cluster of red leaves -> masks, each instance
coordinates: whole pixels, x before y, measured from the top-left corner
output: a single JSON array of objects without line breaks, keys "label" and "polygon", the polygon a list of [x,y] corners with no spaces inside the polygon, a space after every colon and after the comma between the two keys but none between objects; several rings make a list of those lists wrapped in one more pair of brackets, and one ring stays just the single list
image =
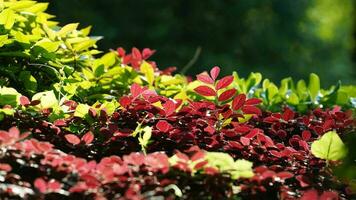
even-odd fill
[{"label": "cluster of red leaves", "polygon": [[[186,198],[190,198],[199,195],[209,196],[215,198],[220,198],[231,195],[231,190],[228,184],[230,182],[229,177],[217,173],[208,175],[200,174],[199,178],[195,179],[188,173],[187,168],[183,168],[178,165],[170,167],[167,154],[157,152],[146,155],[136,152],[120,157],[113,155],[108,157],[104,157],[98,162],[93,160],[89,161],[63,152],[57,149],[51,144],[47,142],[41,142],[35,139],[30,139],[24,140],[27,135],[19,135],[19,130],[14,127],[7,131],[1,131],[2,135],[6,134],[8,136],[0,138],[1,149],[0,168],[0,175],[2,178],[0,192],[0,197],[12,199],[19,198],[34,198],[49,199],[54,198],[59,199],[63,198],[82,199],[131,199],[156,198],[174,199],[175,193],[171,186],[175,185],[183,190]],[[204,155],[203,151],[196,147],[194,147],[196,154]],[[219,190],[215,189],[218,185],[213,184],[217,184],[225,190]],[[210,186],[212,190],[206,191],[202,189]],[[179,152],[179,156],[188,156]]]},{"label": "cluster of red leaves", "polygon": [[140,50],[136,48],[132,48],[131,53],[127,53],[122,47],[117,48],[117,53],[120,59],[121,59],[121,63],[125,65],[129,65],[134,68],[134,69],[139,71],[141,64],[145,61],[149,63],[154,69],[157,72],[161,74],[165,74],[169,75],[176,70],[176,67],[169,67],[162,71],[160,71],[157,67],[156,63],[154,61],[150,61],[146,60],[148,59],[157,51],[148,48],[144,48],[141,52]]},{"label": "cluster of red leaves", "polygon": [[[7,132],[0,132],[0,139],[4,145],[10,145],[12,153],[0,158],[3,171],[19,168],[19,164],[13,161],[17,151],[22,151],[20,155],[26,157],[26,163],[36,162],[52,170],[38,172],[28,183],[34,185],[43,194],[54,191],[67,191],[71,195],[93,195],[114,198],[118,197],[130,198],[126,195],[145,198],[144,193],[151,191],[166,198],[172,197],[173,193],[165,191],[164,187],[172,183],[183,184],[181,188],[192,188],[184,191],[189,195],[207,195],[220,185],[224,188],[210,194],[215,197],[232,194],[226,177],[212,169],[204,168],[205,173],[212,176],[196,177],[189,176],[188,160],[200,157],[190,152],[197,146],[203,150],[226,152],[236,159],[246,159],[254,163],[255,176],[250,179],[238,180],[237,183],[241,188],[240,196],[247,199],[284,199],[307,198],[314,195],[318,198],[345,199],[353,197],[346,184],[336,179],[326,166],[326,162],[313,156],[310,151],[311,143],[329,130],[336,130],[341,137],[355,131],[355,122],[350,111],[343,112],[337,106],[333,109],[317,109],[305,115],[297,113],[286,107],[282,113],[262,112],[258,107],[260,100],[255,98],[247,99],[246,94],[237,94],[236,89],[228,89],[233,81],[232,75],[217,79],[220,69],[216,67],[209,72],[198,75],[197,79],[205,84],[196,88],[195,91],[202,96],[215,98],[215,103],[207,100],[194,101],[184,104],[180,101],[169,99],[134,83],[130,89],[130,95],[120,97],[118,101],[122,107],[109,116],[104,108],[98,112],[90,108],[86,119],[73,116],[49,122],[50,108],[37,113],[17,110],[13,117],[7,115],[0,125],[0,129],[6,130],[16,125],[23,132],[29,131],[34,139],[18,142],[24,137],[15,128]],[[145,156],[133,152],[139,152],[142,148],[132,134],[139,124],[152,127],[152,136],[146,150],[149,154]],[[174,167],[181,173],[167,171],[167,157],[176,154],[182,161]],[[26,152],[30,143],[37,148],[42,148],[41,152],[37,152],[38,158],[30,158]],[[139,62],[144,53],[133,51],[127,59],[127,63]],[[21,104],[28,109],[40,102],[31,102],[25,97],[21,97]],[[73,113],[77,106],[76,102],[68,101],[63,103],[69,107],[69,113]],[[241,123],[246,113],[252,115],[251,119]],[[21,174],[19,177],[29,180],[28,176]],[[202,162],[196,167],[199,169],[206,164]],[[80,131],[75,133],[70,131],[74,127]],[[120,50],[119,55],[126,57],[125,53]],[[187,152],[190,156],[176,151]]]}]

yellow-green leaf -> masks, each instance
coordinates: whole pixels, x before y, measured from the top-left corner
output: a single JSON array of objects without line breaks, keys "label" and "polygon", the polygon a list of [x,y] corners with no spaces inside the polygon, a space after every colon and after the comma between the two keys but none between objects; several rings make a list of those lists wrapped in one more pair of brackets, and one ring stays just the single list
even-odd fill
[{"label": "yellow-green leaf", "polygon": [[61,29],[58,33],[59,36],[61,37],[65,36],[69,33],[77,29],[77,28],[79,24],[77,23],[70,23],[72,24],[68,24],[61,28]]},{"label": "yellow-green leaf", "polygon": [[43,12],[48,8],[48,3],[36,3],[36,4],[30,7],[25,9],[24,11],[27,12],[34,13],[34,14],[38,13]]},{"label": "yellow-green leaf", "polygon": [[79,104],[76,108],[75,113],[74,111],[74,116],[77,117],[83,118],[87,115],[90,108],[90,106],[86,104]]},{"label": "yellow-green leaf", "polygon": [[32,98],[32,100],[40,100],[40,104],[37,106],[41,108],[41,109],[50,108],[57,106],[59,103],[53,91],[52,90],[50,91],[42,92],[35,94]]},{"label": "yellow-green leaf", "polygon": [[11,29],[13,26],[15,22],[15,16],[16,16],[14,11],[10,9],[7,9],[3,10],[0,14],[0,24],[4,25],[4,28],[8,30],[12,30]]},{"label": "yellow-green leaf", "polygon": [[60,42],[58,41],[59,42],[54,42],[46,38],[44,39],[43,39],[37,42],[35,45],[36,46],[40,47],[44,49],[49,52],[54,52],[59,48]]},{"label": "yellow-green leaf", "polygon": [[149,85],[153,85],[154,79],[154,70],[152,66],[148,63],[144,61],[141,65],[140,67],[140,71],[145,75],[146,81],[147,81]]},{"label": "yellow-green leaf", "polygon": [[309,79],[309,83],[308,87],[310,95],[312,101],[315,102],[317,100],[317,96],[319,95],[320,86],[320,82],[319,78],[316,74],[312,73],[311,72]]},{"label": "yellow-green leaf", "polygon": [[342,159],[346,154],[347,152],[346,147],[338,135],[335,131],[330,131],[326,133],[321,137],[321,138],[313,142],[311,146],[311,151],[314,156],[322,159],[329,160],[333,161]]}]

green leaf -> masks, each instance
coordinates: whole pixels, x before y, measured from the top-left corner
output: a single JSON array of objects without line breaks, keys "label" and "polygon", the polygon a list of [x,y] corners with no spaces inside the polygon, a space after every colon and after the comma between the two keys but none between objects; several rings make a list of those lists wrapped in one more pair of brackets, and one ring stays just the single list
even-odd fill
[{"label": "green leaf", "polygon": [[35,78],[33,77],[29,71],[22,71],[21,73],[20,71],[19,77],[21,81],[22,82],[24,87],[28,90],[33,93],[37,90],[37,82]]},{"label": "green leaf", "polygon": [[72,24],[68,24],[61,28],[61,30],[57,33],[60,37],[64,37],[65,36],[69,33],[77,29],[77,28],[79,24],[77,23],[70,23]]},{"label": "green leaf", "polygon": [[89,39],[87,40],[82,42],[75,45],[74,46],[74,50],[78,52],[85,50],[95,45],[96,41],[96,40]]},{"label": "green leaf", "polygon": [[152,128],[148,126],[146,126],[143,130],[143,134],[142,139],[140,144],[145,147],[146,147],[152,135]]},{"label": "green leaf", "polygon": [[16,91],[15,89],[6,87],[0,87],[0,106],[9,105],[16,107],[19,103],[19,99],[21,95],[21,94]]},{"label": "green leaf", "polygon": [[148,126],[147,126],[141,130],[143,133],[142,137],[140,133],[140,137],[138,139],[139,143],[144,154],[146,154],[146,148],[152,135],[152,128]]},{"label": "green leaf", "polygon": [[243,178],[249,178],[253,176],[254,174],[252,169],[253,163],[249,161],[241,159],[237,160],[236,160],[234,164],[233,171],[231,172],[232,176],[233,179],[237,179],[242,177]]},{"label": "green leaf", "polygon": [[31,1],[23,0],[24,1],[9,2],[5,2],[5,5],[13,10],[20,11],[26,8],[33,6],[33,5],[37,3],[35,1]]},{"label": "green leaf", "polygon": [[245,178],[249,178],[253,176],[254,174],[252,170],[252,167],[253,163],[249,161],[240,159],[235,161],[233,159],[229,154],[220,152],[207,152],[205,158],[207,159],[209,167],[215,167],[219,169],[222,172],[230,173],[233,179],[237,179],[242,177]]},{"label": "green leaf", "polygon": [[61,43],[61,42],[57,41],[59,42],[54,42],[46,38],[45,38],[41,40],[36,43],[35,46],[37,46],[41,47],[47,51],[50,52],[55,52],[59,47]]},{"label": "green leaf", "polygon": [[0,35],[0,47],[1,47],[12,42],[12,40],[8,39],[8,35]]},{"label": "green leaf", "polygon": [[317,101],[317,98],[319,94],[320,88],[320,80],[318,76],[316,74],[312,73],[311,72],[309,79],[309,83],[308,87],[310,96],[312,101],[313,102]]},{"label": "green leaf", "polygon": [[287,103],[294,105],[298,105],[299,103],[299,98],[295,93],[291,93],[287,98]]},{"label": "green leaf", "polygon": [[80,30],[82,32],[83,36],[88,36],[91,30],[92,26],[89,26]]},{"label": "green leaf", "polygon": [[112,115],[115,111],[118,106],[119,106],[117,101],[108,101],[104,102],[101,106],[100,109],[104,109],[105,108],[108,115]]},{"label": "green leaf", "polygon": [[334,161],[342,159],[346,154],[347,152],[346,147],[338,135],[335,131],[330,131],[326,133],[321,137],[321,138],[313,142],[311,146],[311,151],[314,156],[322,159]]},{"label": "green leaf", "polygon": [[154,70],[152,66],[148,63],[144,61],[141,65],[140,67],[140,71],[144,74],[149,85],[153,85],[154,79]]},{"label": "green leaf", "polygon": [[37,106],[40,107],[42,109],[56,107],[54,106],[58,106],[59,103],[53,91],[52,90],[50,91],[42,92],[35,94],[32,98],[32,100],[40,100],[41,103]]},{"label": "green leaf", "polygon": [[11,29],[13,26],[15,22],[15,16],[16,16],[14,11],[10,9],[7,9],[3,10],[0,14],[0,24],[4,25],[4,28],[8,30],[12,30]]},{"label": "green leaf", "polygon": [[75,113],[74,111],[74,116],[77,117],[83,118],[87,115],[90,108],[90,106],[86,104],[79,104],[76,108]]},{"label": "green leaf", "polygon": [[109,67],[115,64],[116,60],[116,54],[112,52],[108,53],[101,57],[100,59],[102,63],[103,64],[107,67]]},{"label": "green leaf", "polygon": [[26,12],[35,13],[33,14],[44,12],[48,7],[48,3],[36,3],[36,4],[30,7],[25,9],[24,11]]}]

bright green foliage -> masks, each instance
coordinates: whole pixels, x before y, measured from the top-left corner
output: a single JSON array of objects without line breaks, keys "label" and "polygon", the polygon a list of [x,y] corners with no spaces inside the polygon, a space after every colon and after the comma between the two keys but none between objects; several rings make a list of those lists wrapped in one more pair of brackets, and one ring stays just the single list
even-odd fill
[{"label": "bright green foliage", "polygon": [[253,176],[254,174],[252,170],[253,163],[249,161],[241,159],[235,161],[228,153],[218,152],[204,152],[205,155],[201,158],[193,161],[191,160],[183,160],[176,155],[170,157],[169,161],[172,166],[180,162],[184,162],[188,164],[190,170],[192,170],[192,174],[203,172],[195,169],[197,165],[202,162],[207,161],[207,164],[203,168],[207,167],[211,167],[216,169],[222,173],[230,174],[232,179],[249,178]]},{"label": "bright green foliage", "polygon": [[344,144],[338,135],[335,131],[330,131],[326,133],[318,140],[313,142],[311,146],[311,151],[313,155],[319,158],[327,160],[335,161],[344,158],[347,152],[346,148]]},{"label": "bright green foliage", "polygon": [[63,27],[58,26],[56,21],[51,21],[52,15],[45,13],[48,3],[38,3],[34,1],[0,1],[0,36],[1,40],[0,45],[0,61],[2,65],[0,69],[1,85],[11,86],[17,89],[22,93],[27,95],[32,94],[38,91],[42,91],[50,88],[53,83],[58,82],[71,75],[75,70],[79,70],[85,66],[88,66],[93,57],[98,51],[93,49],[98,38],[88,37],[89,28],[78,30],[78,24],[69,24]]},{"label": "bright green foliage", "polygon": [[308,85],[305,80],[299,80],[298,82],[294,82],[292,78],[286,78],[282,80],[279,86],[267,79],[262,80],[262,77],[260,73],[251,73],[247,79],[241,78],[234,72],[235,81],[233,87],[237,89],[239,93],[245,93],[252,97],[257,97],[263,99],[263,105],[267,110],[277,111],[281,105],[288,105],[294,108],[298,111],[305,112],[309,109],[320,107],[330,107],[334,105],[338,105],[343,106],[344,109],[351,108],[355,108],[355,101],[356,95],[354,91],[354,86],[341,86],[341,81],[327,89],[320,89],[320,78],[315,74],[310,74]]},{"label": "bright green foliage", "polygon": [[232,157],[228,154],[219,152],[207,152],[206,157],[209,166],[218,168],[220,171],[229,173],[231,174],[233,179],[244,178],[249,178],[253,176],[254,175],[252,169],[252,162],[251,162],[244,160],[238,160],[234,161]]},{"label": "bright green foliage", "polygon": [[122,66],[115,52],[109,52],[101,57],[93,60],[84,68],[84,66],[81,71],[76,71],[72,73],[70,77],[64,79],[60,82],[55,84],[54,86],[57,90],[64,94],[69,98],[77,100],[81,102],[88,102],[93,103],[99,100],[107,100],[116,99],[117,97],[127,93],[129,87],[134,81],[134,80],[139,74],[129,66]]},{"label": "bright green foliage", "polygon": [[[73,23],[60,27],[56,21],[52,21],[53,16],[45,13],[48,3],[38,3],[34,1],[16,1],[6,2],[0,1],[0,61],[2,65],[0,69],[0,85],[13,87],[23,94],[29,96],[39,92],[53,89],[62,96],[84,102],[94,103],[98,100],[113,99],[127,91],[129,85],[131,85],[138,74],[130,66],[122,66],[115,52],[110,52],[97,59],[93,56],[101,52],[95,50],[96,43],[100,37],[89,37],[90,27],[82,29],[78,29],[79,23]],[[149,73],[149,83],[152,85],[154,79],[153,73]],[[147,75],[147,70],[142,72]]]}]

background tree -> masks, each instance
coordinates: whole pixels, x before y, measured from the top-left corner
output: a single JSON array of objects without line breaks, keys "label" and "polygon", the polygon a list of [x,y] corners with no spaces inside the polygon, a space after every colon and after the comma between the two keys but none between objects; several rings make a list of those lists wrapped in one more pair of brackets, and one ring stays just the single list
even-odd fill
[{"label": "background tree", "polygon": [[99,45],[104,49],[122,46],[126,48],[137,47],[150,47],[158,50],[155,59],[162,68],[173,65],[181,69],[192,59],[197,50],[202,50],[192,66],[187,70],[187,74],[193,74],[209,68],[213,64],[220,65],[226,74],[234,69],[244,75],[251,71],[261,71],[266,77],[278,80],[286,76],[291,76],[295,78],[305,78],[309,73],[314,72],[318,73],[324,81],[323,85],[330,85],[341,79],[346,83],[355,83],[356,71],[355,59],[351,60],[356,39],[353,34],[354,14],[354,2],[350,0],[335,1],[331,0],[302,0],[298,1],[290,0],[281,1],[275,0],[260,1],[256,0],[207,0],[203,2],[196,0],[186,1],[144,0],[146,1],[114,0],[97,1],[93,0],[63,0],[51,2],[50,11],[58,16],[59,20],[65,23],[76,21],[81,21],[83,26],[95,23],[93,34],[105,36],[105,40]]}]

